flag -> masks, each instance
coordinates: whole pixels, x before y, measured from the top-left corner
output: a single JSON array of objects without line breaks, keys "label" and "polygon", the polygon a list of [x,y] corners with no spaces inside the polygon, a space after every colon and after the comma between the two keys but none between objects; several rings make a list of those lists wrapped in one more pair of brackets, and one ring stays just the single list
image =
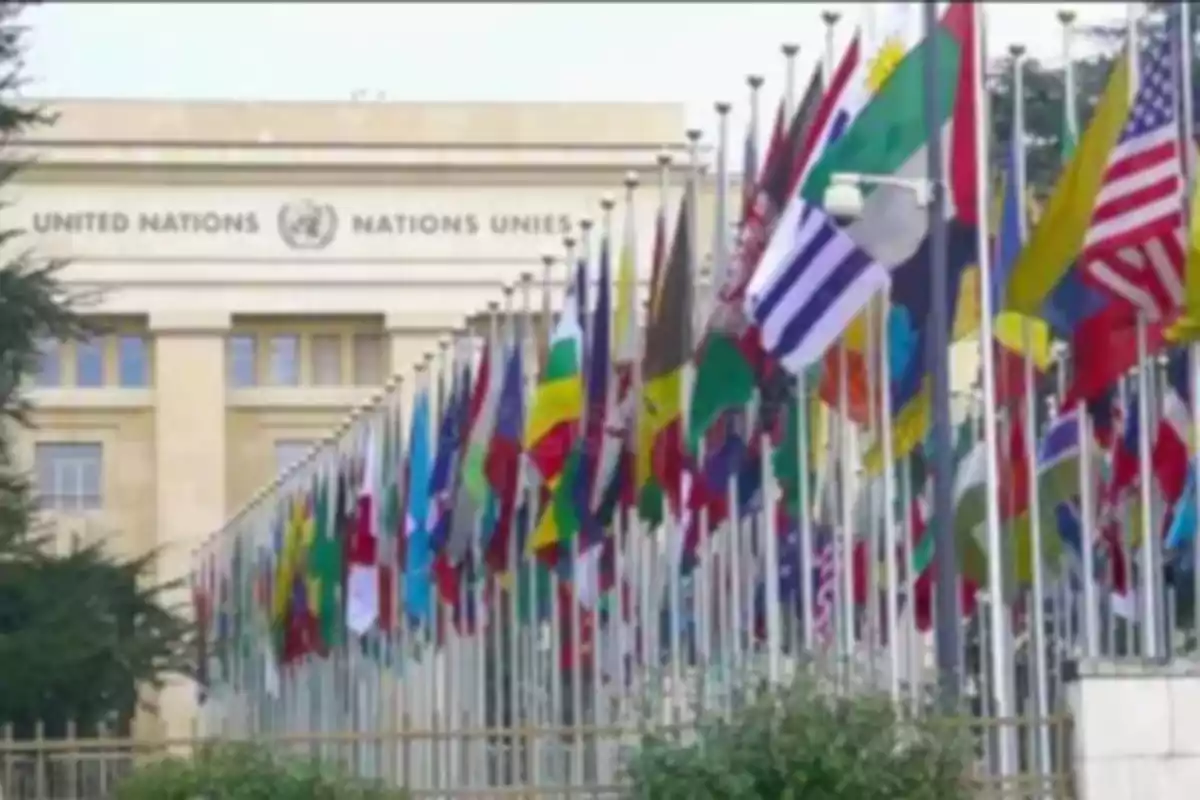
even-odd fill
[{"label": "flag", "polygon": [[1085,276],[1122,306],[1155,322],[1173,314],[1183,303],[1182,271],[1184,259],[1184,178],[1170,37],[1163,31],[1152,33],[1139,59],[1138,91],[1123,127],[1108,157],[1084,238],[1081,256]]},{"label": "flag", "polygon": [[1050,332],[1044,321],[1009,311],[995,312],[1003,306],[1003,298],[1009,272],[1019,256],[1025,237],[1025,224],[1028,214],[1017,169],[1020,162],[1017,148],[1024,144],[1015,138],[1010,144],[1005,171],[1000,217],[995,236],[995,249],[991,285],[994,307],[985,311],[994,315],[993,335],[997,381],[997,402],[1004,404],[1015,398],[1023,396],[1027,389],[1024,385],[1024,358],[1032,358],[1036,370],[1046,370],[1050,361]]},{"label": "flag", "polygon": [[1165,546],[1167,550],[1179,550],[1189,544],[1195,546],[1197,523],[1196,473],[1194,469],[1189,468],[1184,489],[1174,505],[1172,513],[1172,521],[1166,537]]},{"label": "flag", "polygon": [[584,452],[577,442],[585,401],[583,380],[585,341],[582,319],[587,263],[581,260],[576,266],[575,275],[556,329],[545,371],[539,384],[526,436],[526,444],[530,458],[538,469],[550,494],[550,501],[543,510],[535,530],[526,543],[529,552],[555,557],[546,551],[567,537],[574,536],[579,526],[579,509],[576,501],[577,482],[583,480]]},{"label": "flag", "polygon": [[380,484],[380,455],[377,451],[375,420],[371,420],[366,427],[363,446],[364,467],[357,499],[356,526],[349,551],[346,593],[346,626],[355,635],[365,635],[379,619],[380,607],[377,560],[378,546],[377,494]]},{"label": "flag", "polygon": [[398,537],[402,526],[400,504],[400,482],[403,471],[403,443],[401,434],[399,408],[390,408],[385,412],[383,458],[380,473],[381,485],[379,489],[381,500],[379,524],[379,544],[377,552],[379,611],[378,627],[381,632],[390,635],[396,620],[396,574],[400,549]]},{"label": "flag", "polygon": [[623,242],[619,256],[612,361],[612,379],[607,382],[608,397],[605,402],[604,436],[601,443],[590,506],[598,519],[605,523],[610,519],[625,486],[632,483],[630,430],[635,411],[634,372],[638,355],[638,293],[636,269],[636,228],[633,202],[627,202]]},{"label": "flag", "polygon": [[499,369],[499,343],[490,337],[474,383],[467,424],[468,436],[465,446],[460,477],[461,484],[454,496],[451,531],[443,552],[452,565],[460,565],[470,554],[471,547],[480,533],[481,516],[490,499],[490,488],[485,471],[485,460],[496,424],[500,385],[499,377],[492,374]]},{"label": "flag", "polygon": [[[1122,57],[1114,66],[1106,88],[1066,168],[1060,176],[1027,243],[1010,274],[1004,303],[1008,309],[1047,320],[1055,334],[1073,344],[1073,380],[1063,404],[1068,408],[1080,399],[1090,400],[1102,394],[1137,361],[1138,346],[1127,303],[1118,303],[1084,274],[1079,261],[1093,218],[1093,210],[1099,206],[1110,154],[1114,152],[1124,132],[1130,109],[1128,57]],[[1163,325],[1150,324],[1147,329],[1149,350],[1156,351],[1163,343]]]},{"label": "flag", "polygon": [[601,460],[604,456],[605,445],[610,439],[606,428],[613,409],[611,370],[612,366],[612,318],[610,252],[609,236],[606,232],[600,244],[598,294],[592,320],[588,353],[586,394],[587,406],[583,436],[577,446],[583,447],[583,468],[574,488],[575,504],[586,528],[585,532],[591,540],[599,539],[599,531],[594,524],[589,524],[601,478]]},{"label": "flag", "polygon": [[1185,271],[1185,295],[1184,312],[1171,327],[1169,334],[1174,341],[1192,342],[1200,339],[1200,183],[1198,183],[1191,204],[1190,234],[1187,247]]},{"label": "flag", "polygon": [[[1107,86],[1096,107],[1089,125],[1080,139],[1069,164],[1060,176],[1025,247],[1011,270],[1004,298],[1007,309],[1046,319],[1059,332],[1073,330],[1075,323],[1103,305],[1092,292],[1085,292],[1073,269],[1089,226],[1092,211],[1102,186],[1105,162],[1118,141],[1129,110],[1129,79],[1127,59],[1123,57],[1115,64]],[[1071,284],[1060,286],[1073,277]]]},{"label": "flag", "polygon": [[[888,3],[866,11],[871,17],[869,31],[874,42],[864,40],[861,30],[853,39],[837,69],[829,93],[824,102],[820,121],[806,148],[805,162],[800,185],[806,180],[824,152],[845,133],[849,125],[921,37],[921,20],[914,12],[915,7],[905,3]],[[850,368],[847,377],[852,418],[860,422],[867,420],[867,325],[865,316],[860,313],[846,331],[843,339]],[[831,352],[826,358],[819,385],[823,396],[830,405],[837,405],[839,356]],[[883,14],[876,13],[881,7]]]},{"label": "flag", "polygon": [[[640,518],[653,525],[660,521],[662,509],[662,488],[651,469],[652,460],[649,453],[641,447],[641,437],[645,426],[641,414],[635,414],[637,425],[632,442],[632,496],[629,502],[636,507]],[[662,197],[656,216],[651,261],[652,271],[645,333],[648,329],[661,292],[667,254],[668,223],[666,197]],[[639,397],[634,400],[644,407],[646,403],[646,389],[643,379]]]},{"label": "flag", "polygon": [[744,309],[746,289],[759,265],[790,193],[803,147],[814,127],[825,92],[819,66],[811,78],[807,89],[786,132],[779,123],[768,150],[762,176],[754,190],[754,200],[743,223],[732,267],[719,287],[713,310],[696,354],[696,371],[691,397],[689,427],[689,447],[694,453],[700,439],[722,413],[746,405],[756,385],[756,373],[761,358]]},{"label": "flag", "polygon": [[583,356],[583,335],[577,291],[573,287],[567,293],[564,305],[551,336],[544,369],[535,392],[525,433],[525,444],[528,455],[543,483],[549,486],[555,483],[562,471],[576,433],[584,404],[582,380]]},{"label": "flag", "polygon": [[502,575],[517,566],[509,563],[513,549],[511,545],[519,497],[521,469],[521,437],[524,426],[524,374],[522,354],[523,342],[521,338],[514,336],[505,367],[498,405],[496,423],[488,451],[485,466],[486,473],[499,502],[496,526],[487,546],[485,557],[490,568]]},{"label": "flag", "polygon": [[1189,355],[1186,349],[1178,349],[1170,355],[1167,366],[1167,382],[1162,397],[1162,412],[1152,452],[1152,465],[1160,489],[1166,502],[1174,505],[1183,493],[1188,471],[1193,427],[1190,410],[1191,395]]},{"label": "flag", "polygon": [[340,644],[342,620],[342,532],[338,527],[338,516],[335,504],[340,500],[339,488],[341,480],[340,465],[335,465],[331,476],[328,472],[319,479],[315,512],[314,540],[309,555],[310,599],[316,602],[316,613],[319,623],[319,648],[327,653]]},{"label": "flag", "polygon": [[652,477],[671,500],[674,508],[679,510],[683,469],[681,431],[682,374],[691,352],[692,294],[692,277],[691,272],[693,237],[690,227],[690,210],[694,201],[689,192],[681,202],[670,255],[662,271],[662,283],[652,302],[646,332],[646,346],[643,358],[643,411],[640,416],[637,449],[639,486],[645,486]]},{"label": "flag", "polygon": [[[902,456],[923,439],[929,412],[927,342],[930,316],[928,212],[913,191],[890,186],[864,187],[864,210],[859,220],[843,229],[855,246],[869,256],[869,267],[861,267],[863,274],[886,270],[891,276],[891,307],[889,319],[891,388],[889,407],[894,418],[895,456]],[[931,41],[926,39],[902,58],[843,136],[833,142],[806,178],[799,197],[805,203],[818,208],[835,174],[849,172],[920,180],[927,179],[927,126],[922,102],[926,92],[924,72]],[[977,256],[977,196],[979,179],[975,143],[975,108],[979,87],[976,52],[975,4],[953,3],[934,32],[938,45],[938,120],[943,129],[948,187],[949,300],[956,303],[961,273]],[[820,302],[812,304],[810,326],[824,330],[812,336],[806,358],[816,358],[848,322],[843,313],[853,307],[856,313],[885,279],[873,276],[871,286],[860,280],[855,289],[862,294],[838,293],[844,306],[819,316]],[[807,296],[817,296],[810,286]]]},{"label": "flag", "polygon": [[410,424],[408,478],[406,517],[407,540],[404,588],[406,609],[410,619],[426,625],[432,622],[432,589],[430,578],[433,557],[430,542],[431,483],[430,424],[430,406],[429,389],[426,385],[419,390],[415,399]]}]

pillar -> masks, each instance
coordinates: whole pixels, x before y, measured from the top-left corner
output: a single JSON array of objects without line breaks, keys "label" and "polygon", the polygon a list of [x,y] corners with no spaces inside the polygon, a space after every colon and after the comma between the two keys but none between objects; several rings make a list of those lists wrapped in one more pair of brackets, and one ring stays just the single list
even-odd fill
[{"label": "pillar", "polygon": [[[151,314],[150,324],[154,347],[155,389],[156,524],[159,580],[170,580],[188,577],[193,565],[193,551],[226,521],[226,338],[231,322],[229,313],[185,312]],[[196,708],[196,687],[192,681],[180,678],[169,681],[158,698],[161,733],[174,739],[192,735]],[[185,587],[174,600],[187,602]]]}]

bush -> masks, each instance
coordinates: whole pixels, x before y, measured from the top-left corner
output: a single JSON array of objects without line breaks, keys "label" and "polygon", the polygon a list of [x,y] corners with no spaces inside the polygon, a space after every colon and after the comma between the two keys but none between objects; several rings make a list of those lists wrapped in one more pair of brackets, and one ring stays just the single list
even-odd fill
[{"label": "bush", "polygon": [[402,791],[355,779],[310,760],[277,757],[262,747],[224,745],[204,750],[194,759],[166,758],[138,769],[117,787],[116,800],[403,800],[407,795]]},{"label": "bush", "polygon": [[967,779],[970,741],[953,737],[950,727],[928,718],[911,718],[898,714],[888,698],[876,696],[837,696],[805,681],[782,693],[776,692],[734,714],[730,720],[704,720],[694,737],[683,743],[658,735],[647,737],[628,765],[633,797],[642,800],[734,800],[754,798],[776,800],[964,800],[973,796]]}]

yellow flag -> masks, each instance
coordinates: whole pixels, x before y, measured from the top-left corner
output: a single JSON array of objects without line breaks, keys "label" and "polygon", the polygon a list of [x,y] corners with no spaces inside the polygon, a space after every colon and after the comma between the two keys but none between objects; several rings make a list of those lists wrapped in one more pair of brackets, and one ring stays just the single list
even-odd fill
[{"label": "yellow flag", "polygon": [[1185,271],[1185,302],[1184,313],[1171,327],[1167,332],[1168,339],[1178,342],[1200,342],[1200,201],[1200,181],[1192,199],[1192,213]]},{"label": "yellow flag", "polygon": [[1103,179],[1104,167],[1126,121],[1129,105],[1129,80],[1127,58],[1122,57],[1114,67],[1107,87],[1069,164],[1059,178],[1037,225],[1011,272],[1005,298],[1007,308],[1031,316],[1041,316],[1044,301],[1074,264],[1089,226],[1094,203]]}]

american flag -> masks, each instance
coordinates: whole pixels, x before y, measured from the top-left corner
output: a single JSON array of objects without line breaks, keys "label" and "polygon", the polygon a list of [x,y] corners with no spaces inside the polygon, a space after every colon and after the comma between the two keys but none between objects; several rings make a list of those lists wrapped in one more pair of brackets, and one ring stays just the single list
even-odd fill
[{"label": "american flag", "polygon": [[818,639],[828,643],[832,638],[832,620],[835,602],[836,563],[835,550],[835,536],[832,530],[828,529],[818,539],[815,565],[817,574],[814,610],[814,628]]},{"label": "american flag", "polygon": [[1111,151],[1085,239],[1081,262],[1088,278],[1111,296],[1154,321],[1168,316],[1183,303],[1182,274],[1186,251],[1183,181],[1175,58],[1170,36],[1165,30],[1150,37],[1141,52],[1137,93],[1116,147]]}]

